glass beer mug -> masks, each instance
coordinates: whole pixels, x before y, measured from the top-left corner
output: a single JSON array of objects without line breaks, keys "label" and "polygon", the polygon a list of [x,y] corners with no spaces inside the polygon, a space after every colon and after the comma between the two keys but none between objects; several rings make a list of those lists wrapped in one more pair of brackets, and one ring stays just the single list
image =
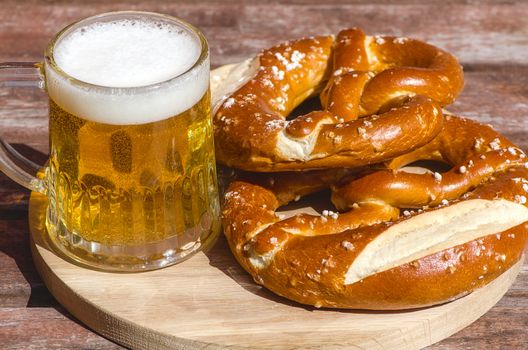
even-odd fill
[{"label": "glass beer mug", "polygon": [[212,241],[220,231],[219,206],[210,105],[208,45],[202,33],[187,23],[172,17],[153,13],[125,11],[108,13],[84,19],[67,27],[57,34],[46,49],[44,62],[33,67],[22,64],[0,64],[1,81],[19,82],[28,79],[28,70],[35,70],[34,78],[42,81],[49,98],[49,162],[38,178],[23,170],[24,159],[4,142],[0,142],[0,169],[15,181],[32,190],[45,194],[48,199],[46,224],[53,247],[80,263],[105,270],[124,271],[139,271],[160,268],[180,261],[190,256]]}]

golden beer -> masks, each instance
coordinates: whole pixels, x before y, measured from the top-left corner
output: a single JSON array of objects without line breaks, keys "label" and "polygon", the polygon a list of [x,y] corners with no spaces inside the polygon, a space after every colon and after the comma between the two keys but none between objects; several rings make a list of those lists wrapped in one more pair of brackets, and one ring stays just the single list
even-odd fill
[{"label": "golden beer", "polygon": [[50,99],[50,124],[51,146],[49,171],[54,185],[50,190],[54,194],[52,202],[58,220],[53,224],[77,235],[79,239],[109,245],[139,245],[181,234],[179,246],[195,241],[196,234],[192,230],[207,226],[218,213],[214,199],[217,195],[217,189],[208,94],[204,96],[195,106],[181,114],[158,122],[139,125],[116,126],[87,121],[67,112]]},{"label": "golden beer", "polygon": [[[209,79],[209,61],[207,45],[200,33],[186,24],[169,17],[124,12],[113,14],[113,22],[95,17],[66,30],[51,44],[45,67],[46,85],[49,96],[50,159],[46,174],[49,203],[47,224],[51,239],[65,254],[80,262],[97,267],[130,271],[162,267],[184,259],[212,240],[219,231],[219,207],[210,104]],[[137,56],[135,46],[131,50],[135,55],[110,51],[104,47],[126,46],[129,36],[137,39],[142,54]],[[180,51],[187,53],[179,67],[171,67]],[[82,50],[102,46],[92,57]],[[160,61],[151,69],[152,61]]]}]

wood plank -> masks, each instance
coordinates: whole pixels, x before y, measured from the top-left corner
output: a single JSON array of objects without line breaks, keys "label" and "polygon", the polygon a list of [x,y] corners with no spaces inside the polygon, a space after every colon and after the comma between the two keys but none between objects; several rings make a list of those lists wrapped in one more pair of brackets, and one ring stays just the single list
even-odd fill
[{"label": "wood plank", "polygon": [[42,305],[49,306],[54,304],[53,299],[42,282],[35,269],[29,248],[27,212],[21,211],[17,212],[13,211],[9,212],[4,210],[0,212],[0,307],[24,307],[28,305],[38,306]]},{"label": "wood plank", "polygon": [[1,348],[5,350],[16,349],[89,349],[91,350],[106,349],[111,350],[124,348],[94,333],[77,322],[72,322],[71,316],[61,307],[56,308],[29,308],[25,309],[15,308],[0,308],[0,340]]},{"label": "wood plank", "polygon": [[[385,5],[390,4],[394,4],[396,0],[327,0],[324,4],[339,5],[366,4]],[[476,1],[481,4],[512,4],[516,0],[445,0],[441,3],[448,5],[453,4],[471,4],[475,5]],[[47,0],[46,2],[50,4],[64,5],[83,4],[97,5],[106,3],[109,0]],[[216,4],[232,4],[251,3],[251,1],[237,0],[200,0],[200,4],[205,4],[209,5]],[[397,3],[401,5],[414,5],[419,4],[426,5],[433,5],[439,2],[436,0],[398,0]],[[321,4],[321,0],[280,0],[281,5],[287,5],[291,4],[300,5]],[[186,4],[196,4],[196,0],[157,0],[158,3],[166,3],[175,5]],[[115,2],[125,3],[131,5],[144,3],[146,0],[118,0]],[[19,0],[0,0],[4,5],[11,5],[19,3]],[[40,0],[25,0],[25,4],[37,4],[43,2]],[[254,3],[259,0],[253,0]]]},{"label": "wood plank", "polygon": [[466,80],[466,85],[461,95],[448,109],[484,123],[488,123],[523,149],[528,151],[528,139],[525,134],[528,129],[528,87],[528,66],[507,66],[479,71],[469,71],[465,72]]},{"label": "wood plank", "polygon": [[[526,349],[528,342],[528,332],[526,332],[528,325],[528,319],[525,314],[528,307],[527,296],[512,299],[508,294],[498,304],[485,315],[476,322],[452,336],[428,348],[430,350],[464,349],[509,350],[515,350]],[[504,305],[509,303],[509,307]]]},{"label": "wood plank", "polygon": [[7,215],[15,211],[22,212],[27,212],[27,205],[29,197],[30,192],[23,187],[15,183],[5,175],[2,173],[0,173],[0,211],[4,211],[0,220],[6,220],[10,218]]},{"label": "wood plank", "polygon": [[306,2],[282,4],[272,3],[261,3],[209,2],[205,3],[187,2],[182,3],[137,1],[131,2],[119,1],[115,2],[92,2],[74,3],[66,7],[63,2],[49,3],[15,3],[9,6],[11,10],[0,12],[0,45],[4,48],[0,54],[0,60],[40,60],[47,43],[56,32],[66,25],[80,18],[102,12],[123,9],[138,9],[162,12],[181,17],[201,28],[209,39],[214,65],[220,65],[239,60],[279,41],[307,35],[334,33],[344,27],[358,26],[373,34],[384,33],[414,37],[429,41],[455,53],[463,63],[488,63],[501,64],[505,62],[524,63],[526,49],[528,45],[528,16],[517,15],[528,12],[528,3],[515,3],[505,2],[498,4],[487,2],[476,5],[472,2],[458,3],[446,6],[442,3],[430,1],[424,4],[413,2],[378,4],[365,1],[355,4],[335,2]]}]

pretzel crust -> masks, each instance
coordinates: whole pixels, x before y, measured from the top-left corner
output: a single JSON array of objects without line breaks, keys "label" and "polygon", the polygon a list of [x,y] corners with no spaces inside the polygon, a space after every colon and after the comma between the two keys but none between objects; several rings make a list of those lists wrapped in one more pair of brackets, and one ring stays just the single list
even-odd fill
[{"label": "pretzel crust", "polygon": [[[455,299],[489,283],[519,260],[527,242],[528,226],[525,222],[502,232],[496,232],[460,245],[455,246],[367,277],[356,283],[345,285],[344,280],[347,271],[360,252],[376,237],[409,218],[403,217],[393,222],[375,223],[379,220],[394,218],[394,213],[389,211],[381,214],[374,208],[366,207],[352,219],[343,219],[337,223],[331,219],[325,224],[320,217],[311,217],[306,214],[287,219],[288,223],[279,223],[274,210],[280,205],[274,193],[263,187],[242,181],[234,181],[229,188],[224,206],[223,221],[226,236],[232,251],[238,262],[252,275],[256,282],[278,294],[301,303],[321,307],[388,310],[415,308],[442,303]],[[512,169],[501,175],[487,185],[478,188],[463,200],[480,199],[496,200],[497,196],[512,202],[522,190],[514,178],[528,178],[527,169]],[[268,265],[259,268],[252,262],[250,256],[251,251],[264,256],[278,247]],[[296,232],[308,231],[307,235],[289,233],[293,227]],[[436,208],[424,212],[440,210]],[[374,213],[376,220],[371,219]],[[317,223],[313,227],[310,222]]]},{"label": "pretzel crust", "polygon": [[[468,119],[455,116],[446,116],[442,131],[427,145],[414,151],[396,158],[387,163],[387,169],[379,170],[367,175],[334,186],[332,201],[339,210],[346,210],[355,203],[359,204],[365,202],[380,201],[386,204],[402,208],[420,208],[424,206],[434,206],[446,201],[457,199],[465,193],[491,178],[496,173],[509,168],[513,165],[522,165],[526,161],[523,151],[490,127]],[[445,162],[453,168],[443,173],[429,174],[416,174],[397,170],[418,160],[433,160]]]},{"label": "pretzel crust", "polygon": [[[216,151],[217,160],[224,165],[251,171],[275,171],[346,167],[357,167],[384,161],[406,153],[426,144],[441,130],[442,106],[453,101],[463,88],[463,74],[456,58],[445,51],[417,40],[389,37],[371,37],[356,29],[349,29],[339,33],[336,41],[331,35],[291,41],[263,51],[258,57],[259,67],[255,75],[221,104],[214,116]],[[306,114],[289,121],[285,118],[303,101],[324,89],[321,100],[324,109]]]},{"label": "pretzel crust", "polygon": [[[477,182],[463,187],[465,194],[449,193],[438,203],[427,198],[427,208],[400,215],[400,208],[409,207],[405,197],[413,198],[412,188],[397,201],[384,202],[386,196],[358,199],[359,195],[371,193],[375,182],[361,183],[363,177],[343,171],[332,176],[331,172],[299,174],[294,178],[275,176],[273,181],[254,180],[249,175],[230,184],[225,197],[223,220],[225,235],[238,262],[254,277],[255,281],[276,293],[301,303],[322,307],[388,310],[422,307],[453,300],[489,283],[521,258],[528,239],[528,211],[518,208],[527,208],[528,176],[524,154],[509,141],[488,127],[459,117],[450,116],[444,125],[445,129],[428,145],[403,159],[395,159],[392,165],[398,167],[418,158],[438,158],[439,144],[463,123],[465,136],[456,142],[467,143],[465,148],[441,149],[444,161],[449,154],[454,165],[485,153],[490,164],[476,164],[468,171],[478,175],[465,174],[471,179],[479,178]],[[520,210],[507,225],[497,231],[471,236],[468,240],[426,249],[418,257],[352,281],[348,278],[353,265],[378,240],[386,237],[406,223],[426,215],[432,216],[432,222],[445,222],[464,205],[484,204],[484,215],[501,202],[511,206],[503,211]],[[306,194],[330,185],[333,190],[333,199],[346,211],[319,216],[300,214],[284,219],[277,216],[276,210],[300,193]],[[482,138],[492,144],[477,141],[481,147],[476,150],[473,142]],[[372,176],[382,172],[391,173],[393,170],[381,170],[367,175]],[[373,193],[383,194],[385,190],[381,183],[381,190]],[[368,188],[356,196],[355,190]],[[354,189],[342,190],[352,183]],[[449,208],[454,208],[449,215],[444,213]],[[417,175],[400,172],[402,176]],[[430,174],[423,174],[428,178],[435,178]],[[371,260],[370,265],[376,265],[376,260]],[[501,149],[493,149],[497,143]]]},{"label": "pretzel crust", "polygon": [[[464,84],[462,69],[454,56],[433,46],[413,39],[365,35],[360,29],[342,30],[336,37],[322,36],[288,42],[264,51],[247,66],[257,67],[254,76],[232,77],[232,81],[242,84],[215,109],[214,124],[217,160],[225,165],[263,174],[241,172],[225,193],[223,212],[224,233],[236,259],[257,283],[286,298],[317,307],[394,310],[424,307],[453,300],[489,283],[521,259],[528,240],[528,163],[522,150],[488,126],[460,117],[444,114],[441,108],[455,101]],[[286,217],[278,211],[280,207],[309,194],[327,188],[331,188],[333,205],[341,212],[324,210],[320,216],[305,212]],[[448,164],[452,168],[444,172],[411,172],[406,166],[418,160],[435,160]],[[302,101],[319,93],[322,109],[288,120],[288,116]]]}]

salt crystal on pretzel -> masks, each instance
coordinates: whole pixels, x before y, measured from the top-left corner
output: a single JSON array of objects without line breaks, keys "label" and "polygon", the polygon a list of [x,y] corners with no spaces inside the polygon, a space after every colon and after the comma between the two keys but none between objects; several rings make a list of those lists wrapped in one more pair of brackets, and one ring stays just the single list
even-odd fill
[{"label": "salt crystal on pretzel", "polygon": [[[332,35],[293,41],[263,51],[257,58],[259,67],[248,81],[230,95],[227,103],[221,104],[214,116],[216,154],[218,161],[226,165],[253,171],[273,171],[362,166],[383,161],[408,152],[427,143],[440,131],[442,116],[441,106],[451,103],[463,88],[463,74],[456,58],[448,53],[428,44],[412,39],[398,40],[388,37],[384,40],[376,40],[357,29],[341,31],[335,41]],[[321,101],[323,108],[287,121],[288,115],[304,100],[318,93],[322,88]],[[381,111],[379,116],[366,116]],[[255,99],[248,100],[247,95],[254,95]],[[271,128],[267,125],[276,125],[281,127]]]},{"label": "salt crystal on pretzel", "polygon": [[[427,44],[407,38],[369,37],[357,29],[341,31],[336,40],[324,37],[295,41],[263,52],[260,72],[271,71],[262,81],[272,80],[276,90],[265,90],[257,95],[258,87],[267,89],[269,84],[257,84],[260,80],[251,81],[232,95],[237,102],[216,114],[217,152],[224,163],[244,169],[270,171],[347,166],[355,169],[330,169],[270,175],[245,174],[230,184],[223,208],[224,233],[236,259],[258,283],[278,294],[302,303],[316,306],[381,310],[423,307],[453,300],[489,283],[521,258],[528,238],[528,166],[523,151],[488,126],[452,115],[443,116],[440,107],[453,101],[463,86],[462,70],[454,57]],[[285,215],[276,213],[280,207],[305,195],[328,187],[332,188],[332,200],[339,213],[327,208],[319,215],[304,213]],[[305,98],[324,86],[321,99],[324,110],[309,113],[287,122],[286,115]],[[439,160],[453,167],[445,172],[419,171],[407,165],[417,160]],[[295,50],[306,54],[291,66],[287,55]],[[376,168],[364,173],[364,165],[385,160],[385,169]],[[224,122],[226,115],[237,120],[240,130],[234,130]],[[332,53],[334,72],[328,70],[328,60]],[[291,86],[287,93],[279,87],[286,81]],[[259,96],[250,103],[245,98],[249,93]],[[262,135],[261,124],[274,126],[265,128]],[[302,51],[305,44],[311,51]]]}]

